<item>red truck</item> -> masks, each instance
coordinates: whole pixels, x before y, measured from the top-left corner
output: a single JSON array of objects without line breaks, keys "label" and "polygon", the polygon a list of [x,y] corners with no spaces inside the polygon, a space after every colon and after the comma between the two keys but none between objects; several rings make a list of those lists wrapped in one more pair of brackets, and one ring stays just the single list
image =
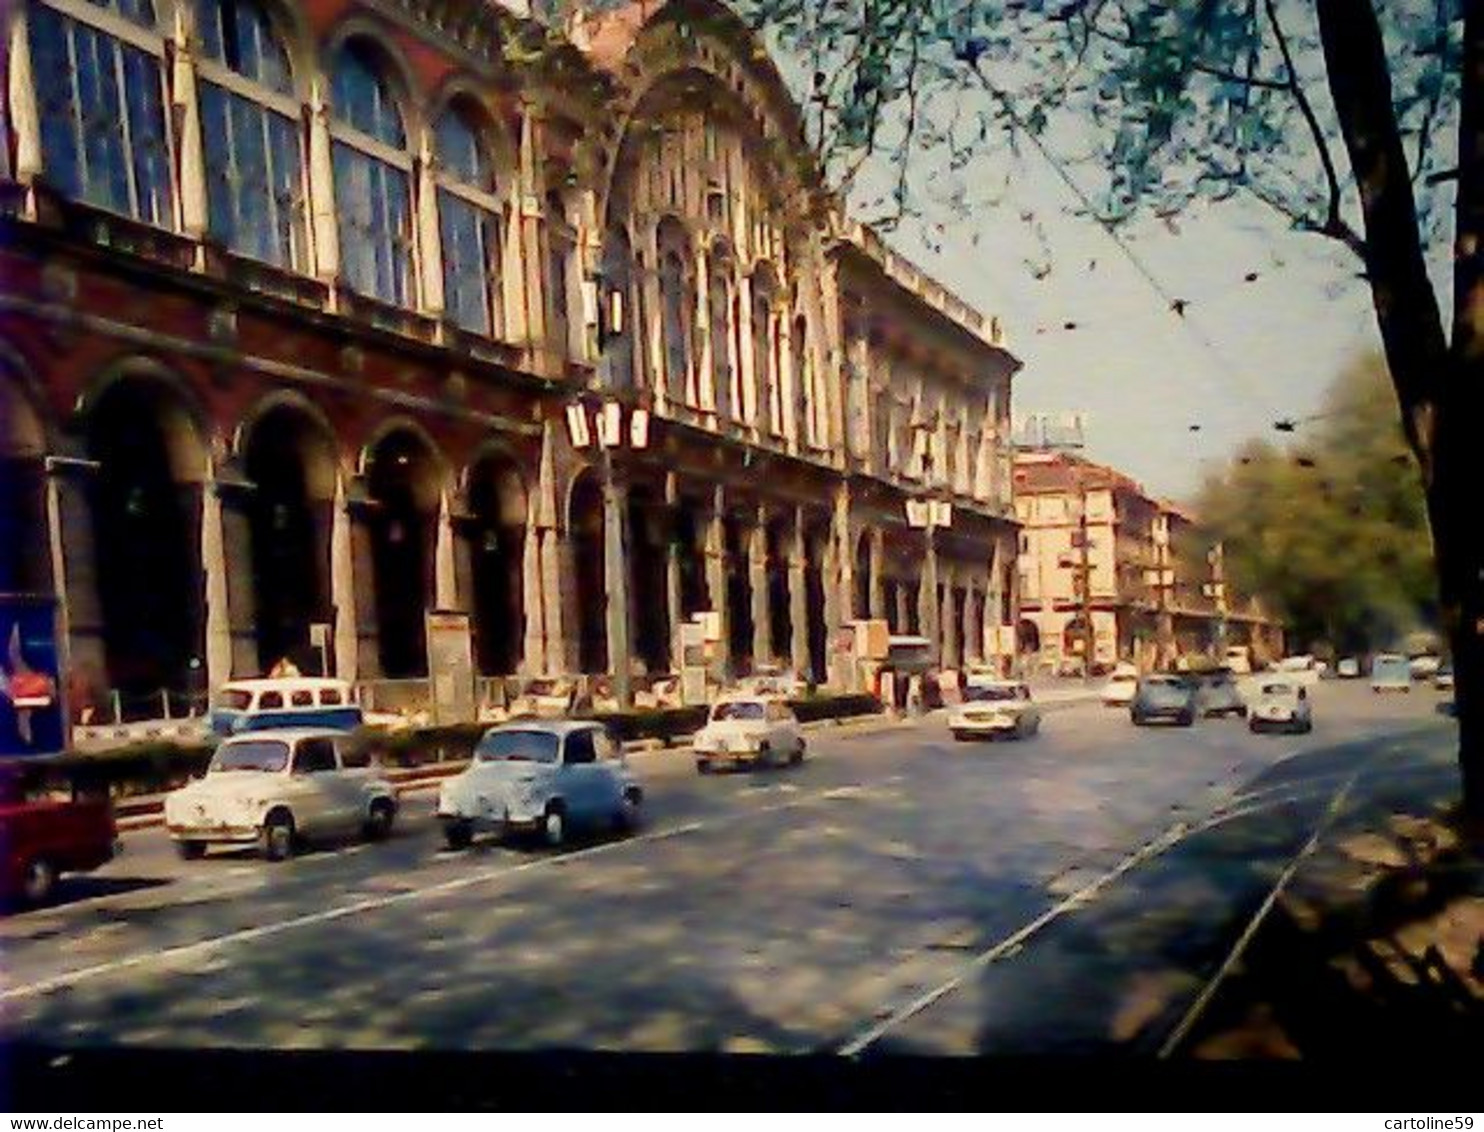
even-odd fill
[{"label": "red truck", "polygon": [[61,874],[92,870],[111,860],[117,849],[117,832],[111,805],[106,801],[29,800],[22,775],[16,769],[0,767],[0,901],[9,906],[42,904],[50,897]]}]

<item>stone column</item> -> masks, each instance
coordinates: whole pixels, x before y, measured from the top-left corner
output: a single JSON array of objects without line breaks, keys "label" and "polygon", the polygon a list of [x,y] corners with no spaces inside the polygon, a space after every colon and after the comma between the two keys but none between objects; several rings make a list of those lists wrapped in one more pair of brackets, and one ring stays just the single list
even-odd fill
[{"label": "stone column", "polygon": [[205,595],[205,666],[208,690],[213,691],[232,678],[232,653],[221,503],[217,485],[213,479],[206,479],[201,486],[201,536],[200,549]]},{"label": "stone column", "polygon": [[329,128],[329,109],[324,100],[324,77],[312,81],[309,116],[309,173],[311,228],[314,247],[315,273],[322,282],[333,284],[340,274],[340,254],[334,186],[333,151]]},{"label": "stone column", "polygon": [[957,606],[953,582],[957,571],[951,571],[948,576],[943,593],[944,598],[940,616],[941,628],[941,649],[944,667],[951,669],[959,668],[962,663],[962,657],[954,629],[961,612]]},{"label": "stone column", "polygon": [[712,344],[710,328],[709,274],[707,256],[704,247],[698,245],[695,251],[695,316],[693,320],[693,333],[695,364],[693,368],[695,377],[695,391],[694,404],[701,408],[715,410],[718,400],[712,381],[715,369],[712,359]]},{"label": "stone column", "polygon": [[330,548],[330,591],[334,618],[333,635],[335,676],[352,682],[358,678],[358,634],[353,542],[345,476],[342,472],[337,477],[333,503]]},{"label": "stone column", "polygon": [[738,347],[738,373],[737,382],[740,401],[737,410],[738,419],[749,426],[757,423],[759,415],[759,393],[761,386],[757,379],[757,364],[753,351],[751,278],[746,273],[739,273],[737,288],[737,326],[733,328]]},{"label": "stone column", "polygon": [[176,10],[172,80],[174,104],[180,109],[179,134],[179,150],[180,204],[182,231],[190,238],[200,240],[208,233],[209,221],[204,152],[195,66],[183,6]]},{"label": "stone column", "polygon": [[559,512],[555,467],[558,421],[549,418],[544,423],[537,489],[533,503],[532,546],[536,576],[533,585],[529,579],[528,604],[534,600],[540,604],[541,614],[539,618],[528,616],[528,625],[542,625],[542,640],[533,651],[528,640],[528,652],[540,654],[539,664],[532,669],[551,676],[568,671],[566,628],[562,597],[562,550],[558,519]]},{"label": "stone column", "polygon": [[667,472],[664,483],[664,498],[667,510],[668,532],[666,543],[666,597],[672,641],[671,646],[672,667],[677,673],[681,670],[683,662],[682,626],[684,618],[681,577],[680,549],[676,536],[676,526],[679,504],[678,478],[674,472]]},{"label": "stone column", "polygon": [[434,566],[434,600],[436,608],[443,610],[461,610],[457,580],[457,566],[451,508],[449,492],[445,489],[440,494],[439,509],[437,518]]},{"label": "stone column", "polygon": [[930,527],[925,533],[924,561],[918,599],[921,634],[930,642],[932,659],[935,664],[942,662],[939,612],[938,605],[938,559],[935,535]]},{"label": "stone column", "polygon": [[519,149],[519,189],[515,205],[521,251],[524,304],[522,312],[525,343],[537,349],[546,341],[547,328],[543,298],[547,292],[543,282],[544,264],[540,226],[544,203],[540,196],[538,120],[536,107],[529,102],[521,106]]},{"label": "stone column", "polygon": [[632,704],[630,656],[629,611],[626,556],[627,488],[617,480],[610,451],[603,449],[604,551],[604,570],[606,594],[606,622],[609,664],[612,671],[614,692],[621,708],[628,708]]},{"label": "stone column", "polygon": [[14,132],[15,156],[14,178],[20,183],[30,185],[43,172],[43,157],[41,135],[32,64],[26,4],[17,4],[12,7],[9,42],[8,95],[11,128]]},{"label": "stone column", "polygon": [[420,278],[421,312],[435,319],[441,319],[445,309],[445,299],[441,232],[438,210],[438,196],[435,175],[435,158],[429,139],[425,136],[415,168],[416,198],[416,224]]},{"label": "stone column", "polygon": [[807,557],[805,517],[802,508],[795,508],[793,536],[789,544],[789,592],[792,638],[792,667],[801,675],[810,671],[809,627],[807,589]]},{"label": "stone column", "polygon": [[786,312],[781,315],[775,315],[778,365],[778,371],[774,375],[780,412],[775,431],[782,434],[790,447],[796,452],[804,447],[804,423],[796,418],[797,403],[792,335],[793,330],[791,317]]},{"label": "stone column", "polygon": [[753,636],[752,648],[755,665],[768,662],[777,662],[783,659],[772,655],[771,640],[771,608],[767,553],[767,508],[760,506],[756,509],[748,540],[749,574]]},{"label": "stone column", "polygon": [[724,488],[718,484],[714,489],[711,511],[707,521],[706,551],[707,557],[707,581],[712,607],[718,613],[720,624],[720,639],[716,647],[718,667],[723,674],[730,675],[730,621],[727,585],[727,561],[723,518],[726,504]]}]

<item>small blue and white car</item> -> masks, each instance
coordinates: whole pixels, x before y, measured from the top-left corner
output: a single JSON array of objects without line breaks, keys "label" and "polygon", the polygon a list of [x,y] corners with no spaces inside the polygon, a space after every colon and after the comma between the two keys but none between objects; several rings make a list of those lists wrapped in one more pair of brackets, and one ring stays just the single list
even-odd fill
[{"label": "small blue and white car", "polygon": [[333,678],[294,676],[236,680],[225,683],[216,695],[210,718],[211,729],[216,735],[225,736],[268,729],[313,727],[352,730],[364,724],[364,713],[349,682]]},{"label": "small blue and white car", "polygon": [[630,830],[639,823],[643,791],[630,772],[621,748],[604,725],[589,721],[530,721],[509,722],[489,729],[479,741],[469,767],[442,785],[436,810],[449,849],[467,849],[476,834],[487,833],[500,838],[517,831],[537,832],[552,847],[562,844],[574,828]]}]

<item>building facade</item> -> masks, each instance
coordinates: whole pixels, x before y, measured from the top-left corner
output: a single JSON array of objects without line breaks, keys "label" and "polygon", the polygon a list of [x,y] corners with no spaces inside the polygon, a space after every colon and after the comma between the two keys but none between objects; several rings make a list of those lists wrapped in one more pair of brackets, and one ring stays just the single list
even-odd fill
[{"label": "building facade", "polygon": [[1203,541],[1195,516],[1181,506],[1152,496],[1128,476],[1067,451],[1019,451],[1014,460],[1016,507],[1020,524],[1018,649],[1023,665],[1037,671],[1079,673],[1087,657],[1094,669],[1105,670],[1124,660],[1147,670],[1172,667],[1180,657],[1217,654],[1226,646],[1246,645],[1259,662],[1282,656],[1282,630],[1255,602],[1232,592],[1222,576],[1221,548]]},{"label": "building facade", "polygon": [[[429,687],[428,611],[467,613],[480,676],[608,675],[618,699],[679,666],[684,624],[707,612],[717,680],[775,663],[842,689],[855,679],[843,645],[848,621],[875,615],[928,638],[943,663],[1010,651],[1016,541],[1007,443],[1013,358],[997,329],[847,220],[822,183],[783,80],[747,28],[711,0],[638,5],[572,21],[561,35],[497,6],[456,0],[22,0],[6,7],[5,113],[0,121],[0,567],[0,592],[55,594],[76,704],[117,701],[129,716],[268,670],[282,658],[414,698]],[[912,505],[930,502],[937,525],[911,523]]]}]

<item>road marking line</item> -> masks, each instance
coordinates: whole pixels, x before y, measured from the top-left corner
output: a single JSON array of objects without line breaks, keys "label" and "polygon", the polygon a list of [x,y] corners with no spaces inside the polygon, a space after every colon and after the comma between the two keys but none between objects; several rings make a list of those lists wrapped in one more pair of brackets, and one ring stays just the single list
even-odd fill
[{"label": "road marking line", "polygon": [[889,1014],[880,1021],[861,1032],[837,1051],[844,1056],[856,1056],[892,1029],[927,1009],[959,988],[970,976],[1001,959],[1014,954],[1029,939],[1050,923],[1083,906],[1107,886],[1127,872],[1176,844],[1185,836],[1188,828],[1185,822],[1177,822],[1159,835],[1123,858],[1117,865],[975,957],[950,979]]},{"label": "road marking line", "polygon": [[[775,804],[753,808],[710,821],[699,820],[555,856],[543,857],[481,871],[422,888],[361,899],[352,903],[172,947],[137,954],[64,973],[0,991],[0,1003],[32,997],[122,971],[156,965],[226,947],[431,897],[545,868],[555,868],[636,846],[659,842],[710,829],[724,827],[760,815],[798,808],[818,799],[827,801],[856,794],[870,788],[863,782]],[[900,776],[884,781],[901,781]]]}]

